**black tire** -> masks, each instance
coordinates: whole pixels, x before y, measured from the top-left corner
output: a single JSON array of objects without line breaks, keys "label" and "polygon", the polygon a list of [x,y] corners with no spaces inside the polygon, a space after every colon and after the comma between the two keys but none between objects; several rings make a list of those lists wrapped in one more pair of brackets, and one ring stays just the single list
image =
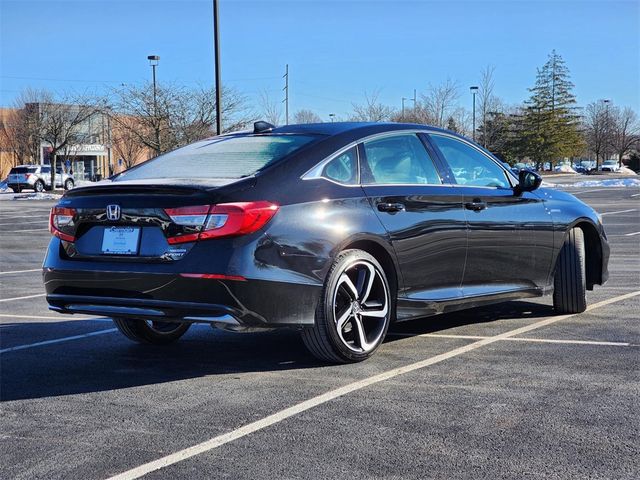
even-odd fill
[{"label": "black tire", "polygon": [[21,193],[21,188],[19,187],[12,187],[13,192],[16,193]]},{"label": "black tire", "polygon": [[64,184],[64,190],[70,190],[74,187],[74,183],[73,180],[69,179],[67,179]]},{"label": "black tire", "polygon": [[178,323],[150,321],[135,319],[114,318],[113,321],[120,332],[130,339],[140,343],[147,343],[157,345],[164,345],[175,342],[186,333],[190,326],[190,323]]},{"label": "black tire", "polygon": [[[371,255],[361,250],[352,249],[341,252],[336,258],[328,272],[316,310],[314,327],[305,328],[302,332],[302,339],[308,350],[318,359],[330,363],[353,363],[362,361],[370,357],[377,349],[383,341],[394,313],[395,295],[391,290],[385,271],[377,260]],[[351,288],[347,287],[349,280]]]},{"label": "black tire", "polygon": [[44,182],[41,180],[37,180],[34,185],[34,191],[37,192],[44,192],[46,188]]},{"label": "black tire", "polygon": [[553,305],[556,312],[560,314],[579,313],[584,312],[587,306],[586,297],[585,245],[583,231],[579,228],[573,228],[567,234],[557,261],[554,282]]}]

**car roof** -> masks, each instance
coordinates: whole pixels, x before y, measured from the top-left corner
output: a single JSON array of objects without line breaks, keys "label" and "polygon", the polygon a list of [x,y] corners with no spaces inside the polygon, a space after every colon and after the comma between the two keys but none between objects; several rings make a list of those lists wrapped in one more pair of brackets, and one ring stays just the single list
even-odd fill
[{"label": "car roof", "polygon": [[389,122],[330,122],[328,123],[296,124],[276,127],[270,133],[279,134],[307,134],[336,135],[350,131],[361,130],[364,135],[369,129],[371,133],[377,133],[385,131],[390,131],[408,129],[416,129],[428,131],[437,131],[444,132],[445,130],[422,124],[399,123]]},{"label": "car roof", "polygon": [[[332,136],[338,135],[351,132],[360,134],[363,136],[389,131],[408,130],[421,130],[427,132],[437,132],[446,133],[451,135],[460,136],[454,132],[447,130],[423,124],[402,123],[388,122],[329,122],[327,123],[293,124],[275,127],[274,129],[260,133],[260,135],[302,134]],[[253,130],[242,130],[223,134],[227,136],[250,135],[254,134]],[[205,140],[211,140],[217,138],[214,136]]]}]

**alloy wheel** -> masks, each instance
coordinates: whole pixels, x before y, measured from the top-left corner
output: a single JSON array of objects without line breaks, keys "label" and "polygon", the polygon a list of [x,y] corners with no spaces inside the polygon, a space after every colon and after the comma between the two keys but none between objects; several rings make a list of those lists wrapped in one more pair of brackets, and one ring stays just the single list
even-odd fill
[{"label": "alloy wheel", "polygon": [[390,298],[388,289],[380,271],[371,263],[365,260],[359,260],[347,266],[343,271],[336,284],[333,296],[333,313],[336,331],[342,343],[353,352],[362,353],[367,353],[375,349],[383,336],[390,314]]}]

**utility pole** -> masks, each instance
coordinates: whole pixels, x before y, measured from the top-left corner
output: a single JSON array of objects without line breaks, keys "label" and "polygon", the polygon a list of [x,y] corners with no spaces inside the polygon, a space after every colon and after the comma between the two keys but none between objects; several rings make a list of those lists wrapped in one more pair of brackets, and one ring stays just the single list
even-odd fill
[{"label": "utility pole", "polygon": [[414,89],[413,98],[414,109],[416,108],[417,104],[417,94],[416,89]]},{"label": "utility pole", "polygon": [[283,77],[285,80],[285,85],[283,89],[285,93],[285,98],[283,102],[285,103],[285,124],[288,125],[289,123],[289,75],[288,64],[286,64],[285,73]]},{"label": "utility pole", "polygon": [[219,16],[217,0],[213,0],[213,13],[214,47],[215,77],[216,103],[216,134],[219,135],[222,133],[222,118],[221,107],[222,103],[221,90],[221,74],[220,63],[219,40],[219,35],[218,20]]}]

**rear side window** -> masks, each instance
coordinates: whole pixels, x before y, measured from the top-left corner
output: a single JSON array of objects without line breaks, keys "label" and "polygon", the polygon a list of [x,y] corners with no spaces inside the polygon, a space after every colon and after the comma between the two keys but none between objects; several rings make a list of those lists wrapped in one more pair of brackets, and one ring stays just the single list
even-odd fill
[{"label": "rear side window", "polygon": [[339,155],[328,163],[323,170],[322,176],[328,179],[345,184],[357,184],[357,163],[358,159],[357,154],[357,148],[354,147]]},{"label": "rear side window", "polygon": [[504,171],[495,162],[475,148],[459,140],[449,137],[438,135],[430,135],[430,137],[442,154],[451,169],[458,184],[478,186],[499,187],[503,188],[510,187]]},{"label": "rear side window", "polygon": [[51,167],[49,166],[45,166],[41,167],[41,172],[42,174],[46,174],[51,173]]},{"label": "rear side window", "polygon": [[21,174],[32,173],[36,171],[36,167],[15,167],[10,170],[10,174]]},{"label": "rear side window", "polygon": [[154,179],[161,178],[210,178],[233,179],[248,176],[298,150],[319,137],[310,135],[239,135],[200,141],[160,156],[133,168],[119,175],[116,180]]},{"label": "rear side window", "polygon": [[363,183],[374,184],[442,184],[434,163],[421,141],[413,133],[405,135],[396,135],[373,140],[364,143],[364,148],[366,155],[366,164],[363,170]]}]

